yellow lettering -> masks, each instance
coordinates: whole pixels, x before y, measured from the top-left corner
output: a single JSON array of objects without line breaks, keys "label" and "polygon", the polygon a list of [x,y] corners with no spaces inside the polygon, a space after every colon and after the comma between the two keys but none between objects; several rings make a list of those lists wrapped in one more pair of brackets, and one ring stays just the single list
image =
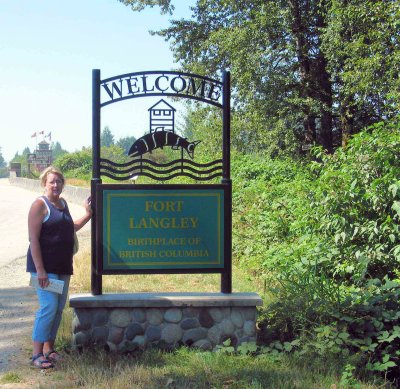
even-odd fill
[{"label": "yellow lettering", "polygon": [[149,218],[150,224],[148,228],[159,228],[159,219],[157,218]]},{"label": "yellow lettering", "polygon": [[183,258],[192,257],[196,258],[201,257],[209,257],[209,253],[208,250],[159,250],[158,254],[160,258]]},{"label": "yellow lettering", "polygon": [[[176,217],[168,218],[155,218],[151,217],[147,218],[143,217],[138,220],[132,217],[129,220],[129,229],[156,229],[160,228],[165,229],[197,229],[198,225],[199,218],[195,217],[188,217],[174,218]],[[141,244],[137,242],[140,240],[131,240],[128,244],[132,245]]]},{"label": "yellow lettering", "polygon": [[183,201],[146,201],[145,204],[145,211],[148,212],[152,210],[156,212],[181,212],[183,208]]},{"label": "yellow lettering", "polygon": [[137,250],[134,250],[130,251],[119,251],[119,258],[123,259],[124,258],[153,258],[157,257],[157,251],[149,251],[141,250],[135,251]]},{"label": "yellow lettering", "polygon": [[147,228],[147,223],[145,218],[141,218],[139,223],[136,228]]},{"label": "yellow lettering", "polygon": [[165,229],[170,227],[170,219],[166,218],[162,218],[160,221],[160,227],[164,229]]}]

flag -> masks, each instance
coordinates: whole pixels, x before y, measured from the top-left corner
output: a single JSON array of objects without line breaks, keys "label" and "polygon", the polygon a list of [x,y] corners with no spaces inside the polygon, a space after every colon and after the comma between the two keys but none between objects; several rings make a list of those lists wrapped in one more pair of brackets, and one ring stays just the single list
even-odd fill
[{"label": "flag", "polygon": [[32,134],[31,137],[32,138],[37,136],[36,132]]},{"label": "flag", "polygon": [[38,132],[39,135],[43,135],[44,133],[44,131],[42,131]]},{"label": "flag", "polygon": [[51,132],[49,132],[45,137],[49,138],[49,141],[51,141]]}]

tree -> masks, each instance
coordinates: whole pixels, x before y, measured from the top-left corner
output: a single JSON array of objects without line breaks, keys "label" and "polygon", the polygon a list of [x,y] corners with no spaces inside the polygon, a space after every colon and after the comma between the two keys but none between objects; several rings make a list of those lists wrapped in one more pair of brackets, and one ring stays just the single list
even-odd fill
[{"label": "tree", "polygon": [[26,165],[27,163],[27,157],[31,152],[29,148],[30,147],[25,147],[21,155],[17,152],[11,161],[12,162],[18,162]]},{"label": "tree", "polygon": [[0,146],[0,168],[5,168],[7,165],[5,160],[4,159],[3,155],[2,154],[2,150]]},{"label": "tree", "polygon": [[17,152],[15,154],[10,163],[20,163],[21,165],[21,167],[22,175],[26,175],[28,171],[28,155],[31,154],[29,147],[25,147],[21,155]]},{"label": "tree", "polygon": [[1,178],[9,176],[8,175],[7,164],[2,154],[2,150],[0,146],[0,176]]},{"label": "tree", "polygon": [[133,11],[140,11],[144,9],[148,6],[152,8],[155,6],[159,6],[161,9],[161,13],[164,14],[168,13],[171,14],[175,7],[171,4],[171,0],[118,0],[121,2],[125,4],[126,5],[130,5]]},{"label": "tree", "polygon": [[[332,105],[329,75],[326,70],[326,61],[319,45],[320,40],[319,33],[325,22],[321,1],[263,1],[259,0],[245,1],[228,0],[223,2],[214,0],[204,1],[199,0],[193,10],[193,18],[189,20],[173,20],[170,27],[156,33],[172,42],[175,59],[181,62],[185,70],[219,76],[219,71],[223,68],[230,68],[233,74],[232,81],[235,118],[241,118],[236,128],[237,137],[243,136],[243,148],[249,139],[258,138],[258,148],[265,148],[271,141],[268,132],[276,130],[294,133],[301,142],[311,143],[316,141],[328,149],[332,148],[332,134],[333,126],[331,109]],[[146,5],[155,1],[131,1],[127,0],[123,2],[137,10]],[[171,3],[167,1],[158,1],[164,11],[172,11]],[[283,134],[277,138],[282,148],[287,135]]]},{"label": "tree", "polygon": [[120,138],[116,143],[116,145],[120,147],[124,152],[127,156],[129,151],[129,150],[132,145],[136,140],[136,138],[132,136],[128,137]]},{"label": "tree", "polygon": [[[191,19],[172,20],[170,27],[155,33],[170,41],[176,61],[180,61],[184,70],[217,76],[221,68],[230,68],[232,72],[233,106],[233,134],[238,140],[243,137],[242,146],[246,146],[246,141],[257,139],[257,149],[266,149],[271,142],[271,133],[275,137],[276,148],[281,149],[288,147],[287,141],[296,137],[299,143],[318,143],[330,152],[335,145],[340,144],[342,132],[347,134],[349,123],[342,119],[347,115],[351,120],[352,133],[359,131],[364,127],[398,112],[395,102],[399,79],[398,58],[399,17],[398,2],[387,0],[286,0],[241,0],[197,0]],[[160,6],[163,13],[173,13],[172,1],[166,0],[120,0],[137,12],[147,6]],[[386,80],[382,75],[387,76],[393,81],[385,86]],[[360,62],[362,66],[362,72],[357,71]],[[379,68],[382,60],[384,64],[383,71]],[[389,60],[385,57],[385,53],[391,55]],[[391,27],[385,31],[387,23]]]},{"label": "tree", "polygon": [[343,143],[346,144],[351,134],[359,131],[360,123],[367,125],[383,119],[394,117],[399,112],[400,82],[400,22],[400,2],[390,0],[348,0],[344,1],[332,0],[330,8],[328,23],[323,35],[323,48],[328,60],[329,70],[335,82],[335,98],[339,103],[338,115],[342,125]]},{"label": "tree", "polygon": [[53,143],[52,148],[52,155],[53,161],[57,159],[59,157],[67,153],[67,151],[62,148],[61,144],[57,141],[58,142]]},{"label": "tree", "polygon": [[105,126],[100,135],[100,143],[101,147],[109,147],[112,145],[114,145],[114,137],[109,127],[107,126]]},{"label": "tree", "polygon": [[74,174],[78,177],[89,176],[92,169],[92,152],[90,148],[83,148],[82,150],[77,152],[69,153],[64,154],[57,159],[54,163],[59,169],[67,174],[68,171],[68,175]]}]

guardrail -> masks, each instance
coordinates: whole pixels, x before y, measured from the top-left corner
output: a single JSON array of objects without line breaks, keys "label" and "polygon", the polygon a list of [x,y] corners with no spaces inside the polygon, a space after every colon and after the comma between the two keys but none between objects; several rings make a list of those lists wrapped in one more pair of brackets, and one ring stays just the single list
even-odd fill
[{"label": "guardrail", "polygon": [[[74,204],[82,205],[84,201],[90,194],[90,188],[76,187],[77,186],[66,185],[63,190],[63,197],[69,202],[76,203]],[[36,179],[32,179],[21,177],[16,176],[15,172],[10,171],[9,181],[11,185],[17,186],[41,194],[43,193],[43,188],[40,183],[40,181]]]}]

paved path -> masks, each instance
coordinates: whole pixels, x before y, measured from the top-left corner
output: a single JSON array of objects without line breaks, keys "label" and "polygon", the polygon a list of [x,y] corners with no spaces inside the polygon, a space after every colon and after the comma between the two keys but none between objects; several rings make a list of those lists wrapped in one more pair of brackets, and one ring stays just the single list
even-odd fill
[{"label": "paved path", "polygon": [[[29,277],[25,270],[26,260],[26,253],[28,246],[27,215],[30,207],[35,198],[42,194],[10,185],[8,179],[0,179],[0,330],[0,374],[10,368],[10,364],[14,369],[17,363],[21,363],[21,359],[26,362],[30,351],[26,349],[26,345],[30,343],[30,334],[33,322],[34,312],[37,308],[36,296],[32,288],[28,287]],[[68,202],[72,218],[80,217],[84,212],[84,207]],[[90,222],[83,229],[90,230]]]}]

